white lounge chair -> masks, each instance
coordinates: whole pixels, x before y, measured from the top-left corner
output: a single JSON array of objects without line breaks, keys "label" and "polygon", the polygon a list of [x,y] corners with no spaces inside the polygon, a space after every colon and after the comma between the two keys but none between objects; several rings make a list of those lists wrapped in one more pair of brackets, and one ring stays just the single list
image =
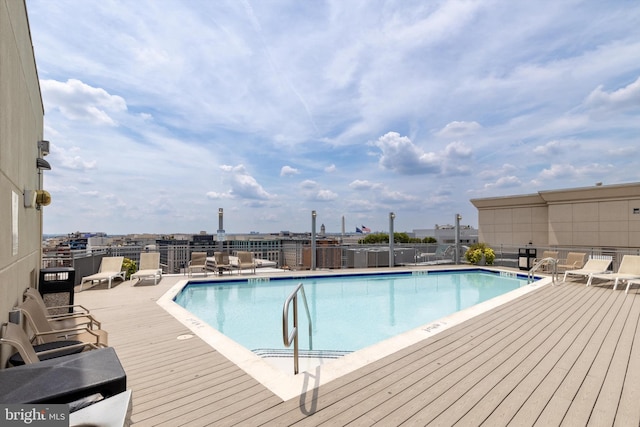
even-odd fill
[{"label": "white lounge chair", "polygon": [[633,280],[633,279],[631,280],[627,280],[627,286],[625,292],[627,295],[630,288],[631,285],[640,285],[640,281],[639,279]]},{"label": "white lounge chair", "polygon": [[605,273],[607,271],[612,260],[611,258],[607,259],[589,259],[583,267],[579,269],[568,270],[564,272],[563,282],[567,282],[566,281],[568,275],[581,276],[586,276],[588,279],[588,284],[591,281],[592,275],[597,274]]},{"label": "white lounge chair", "polygon": [[613,289],[615,290],[620,281],[627,281],[635,279],[640,279],[640,256],[634,255],[624,255],[617,272],[610,273],[594,274],[592,275],[587,283],[587,286],[591,285],[593,279],[599,279],[609,281],[613,281],[614,285]]},{"label": "white lounge chair", "polygon": [[122,269],[124,258],[123,256],[119,256],[115,257],[104,257],[101,261],[100,269],[98,273],[88,276],[82,278],[80,286],[80,292],[85,282],[93,283],[95,281],[100,282],[104,280],[108,280],[108,288],[110,289],[113,279],[118,278],[125,280],[126,271]]},{"label": "white lounge chair", "polygon": [[145,279],[150,278],[154,279],[154,286],[162,279],[162,270],[160,267],[160,253],[156,252],[143,252],[140,256],[139,268],[137,272],[131,275],[131,279],[138,279],[138,283]]}]

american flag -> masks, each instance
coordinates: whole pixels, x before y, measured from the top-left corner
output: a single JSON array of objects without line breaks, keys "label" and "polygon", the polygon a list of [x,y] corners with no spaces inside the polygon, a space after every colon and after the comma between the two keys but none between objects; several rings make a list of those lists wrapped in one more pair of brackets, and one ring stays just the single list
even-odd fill
[{"label": "american flag", "polygon": [[360,233],[361,235],[362,231],[360,228],[356,227],[356,233]]},{"label": "american flag", "polygon": [[371,229],[366,227],[367,226],[362,225],[362,232],[367,233],[371,232]]}]

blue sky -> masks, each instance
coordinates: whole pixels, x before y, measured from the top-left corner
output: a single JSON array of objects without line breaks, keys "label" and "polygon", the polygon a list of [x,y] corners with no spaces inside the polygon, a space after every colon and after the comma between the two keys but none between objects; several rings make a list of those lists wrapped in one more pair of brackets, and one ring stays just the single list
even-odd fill
[{"label": "blue sky", "polygon": [[406,1],[345,0],[305,2],[289,0],[258,1],[138,0],[134,1],[26,0],[45,111],[45,138],[51,141],[51,171],[45,172],[45,186],[54,201],[44,210],[44,232],[103,231],[111,234],[216,232],[218,208],[224,208],[226,232],[309,231],[312,209],[329,232],[340,232],[343,215],[348,232],[363,224],[375,231],[387,231],[389,212],[394,211],[396,232],[453,223],[456,212],[463,216],[462,223],[477,226],[477,212],[469,199],[530,193],[545,190],[640,181],[640,4],[636,1]]}]

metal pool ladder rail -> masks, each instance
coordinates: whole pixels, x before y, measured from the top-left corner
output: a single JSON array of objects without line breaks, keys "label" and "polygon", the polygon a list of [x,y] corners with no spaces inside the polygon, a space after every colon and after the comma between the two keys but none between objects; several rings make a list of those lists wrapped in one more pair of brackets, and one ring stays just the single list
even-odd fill
[{"label": "metal pool ladder rail", "polygon": [[549,265],[553,269],[551,270],[552,282],[555,286],[557,275],[557,266],[558,260],[554,258],[548,257],[549,258],[544,258],[535,263],[535,265],[529,270],[527,283],[532,283],[534,280],[534,272],[544,265]]},{"label": "metal pool ladder rail", "polygon": [[[299,357],[298,334],[298,292],[301,293],[305,308],[308,320],[309,336],[309,350],[313,350],[312,339],[312,322],[303,285],[301,282],[290,295],[286,299],[283,306],[283,339],[285,347],[290,347],[293,342],[294,346],[294,374],[298,374],[299,370],[298,355]],[[293,329],[289,335],[289,304],[293,299]]]}]

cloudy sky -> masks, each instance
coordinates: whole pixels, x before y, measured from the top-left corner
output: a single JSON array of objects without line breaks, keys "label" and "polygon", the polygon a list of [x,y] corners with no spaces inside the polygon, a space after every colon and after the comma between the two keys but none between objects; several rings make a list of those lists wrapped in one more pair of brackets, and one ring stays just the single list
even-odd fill
[{"label": "cloudy sky", "polygon": [[463,224],[477,225],[477,212],[470,199],[640,180],[640,3],[633,0],[448,1],[142,0],[26,0],[45,111],[45,138],[51,141],[51,171],[45,172],[45,186],[54,200],[44,211],[44,232],[103,231],[112,234],[217,231],[217,208],[224,208],[226,232],[309,231],[312,209],[329,232],[340,232],[343,215],[348,233],[363,225],[382,232],[388,229],[388,212],[396,212],[395,231],[406,231],[454,222],[455,213],[463,214]]}]

